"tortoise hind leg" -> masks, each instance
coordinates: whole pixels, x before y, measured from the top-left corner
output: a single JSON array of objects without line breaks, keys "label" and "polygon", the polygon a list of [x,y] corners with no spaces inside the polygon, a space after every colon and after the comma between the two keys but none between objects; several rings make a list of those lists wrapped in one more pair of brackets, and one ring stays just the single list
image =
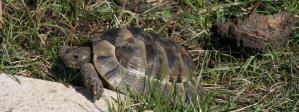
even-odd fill
[{"label": "tortoise hind leg", "polygon": [[94,102],[100,98],[101,98],[101,97],[103,93],[103,87],[102,82],[98,75],[98,74],[95,69],[93,65],[91,63],[87,63],[83,65],[81,71],[83,79],[83,81],[86,88],[87,86],[88,91],[92,93],[93,97],[93,100]]},{"label": "tortoise hind leg", "polygon": [[192,78],[188,81],[184,83],[184,86],[188,88],[186,88],[187,90],[187,99],[185,100],[192,100],[192,96],[193,97],[195,96],[198,102],[199,101],[202,99],[205,99],[206,95],[206,93],[204,89],[200,83],[199,82],[197,86],[196,83],[196,79],[198,78],[194,77]]}]

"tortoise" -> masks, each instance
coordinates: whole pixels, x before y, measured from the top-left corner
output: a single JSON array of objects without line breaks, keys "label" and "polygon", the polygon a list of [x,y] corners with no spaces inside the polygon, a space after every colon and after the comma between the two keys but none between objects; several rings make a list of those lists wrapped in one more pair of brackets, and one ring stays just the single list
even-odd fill
[{"label": "tortoise", "polygon": [[159,82],[159,87],[162,91],[163,97],[173,93],[176,89],[182,96],[185,87],[186,88],[187,94],[185,98],[190,98],[195,92],[196,98],[200,98],[200,95],[204,95],[204,90],[199,83],[196,87],[197,77],[194,71],[194,67],[192,59],[185,49],[174,42],[170,40],[165,40],[158,34],[150,32],[146,32],[139,28],[130,27],[128,28],[117,28],[104,31],[101,36],[95,36],[89,40],[90,44],[72,47],[68,46],[63,46],[59,49],[58,54],[66,67],[71,68],[80,69],[81,71],[84,84],[92,94],[94,101],[98,100],[103,95],[103,85],[108,89],[122,93],[124,93],[128,90],[135,94],[145,95],[145,93],[149,91],[148,84],[158,85]]}]

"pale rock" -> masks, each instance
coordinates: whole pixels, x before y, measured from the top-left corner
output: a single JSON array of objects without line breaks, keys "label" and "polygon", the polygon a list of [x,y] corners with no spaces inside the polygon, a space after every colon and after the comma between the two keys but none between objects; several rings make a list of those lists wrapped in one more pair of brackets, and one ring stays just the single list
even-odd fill
[{"label": "pale rock", "polygon": [[[87,112],[85,111],[92,112],[104,112],[108,111],[108,106],[107,108],[106,101],[113,102],[111,98],[112,97],[116,99],[117,97],[117,93],[106,89],[104,91],[103,97],[99,100],[94,103],[90,101],[91,97],[85,88],[81,87],[67,87],[60,83],[31,78],[20,76],[15,76],[4,74],[0,74],[0,112]],[[18,79],[20,83],[15,80]]]}]

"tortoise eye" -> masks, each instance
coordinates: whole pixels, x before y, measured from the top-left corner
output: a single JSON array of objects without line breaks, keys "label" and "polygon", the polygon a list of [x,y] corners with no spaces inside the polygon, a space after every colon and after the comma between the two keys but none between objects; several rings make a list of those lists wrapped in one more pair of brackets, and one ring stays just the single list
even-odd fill
[{"label": "tortoise eye", "polygon": [[125,51],[130,52],[134,51],[133,50],[133,48],[131,46],[127,45],[126,45],[123,47]]},{"label": "tortoise eye", "polygon": [[76,55],[73,56],[74,59],[78,59],[80,57]]},{"label": "tortoise eye", "polygon": [[129,42],[127,43],[134,43],[135,42],[133,38],[129,38],[127,41]]}]

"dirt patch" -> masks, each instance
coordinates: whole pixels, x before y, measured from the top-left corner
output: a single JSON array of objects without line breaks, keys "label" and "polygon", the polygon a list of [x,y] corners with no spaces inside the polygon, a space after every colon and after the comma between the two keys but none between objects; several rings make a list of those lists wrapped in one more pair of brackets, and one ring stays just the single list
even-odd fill
[{"label": "dirt patch", "polygon": [[221,42],[224,44],[239,48],[241,47],[250,50],[250,52],[260,52],[264,53],[267,52],[267,47],[271,44],[273,49],[278,50],[282,49],[292,31],[292,28],[295,22],[295,20],[294,16],[290,14],[285,12],[277,14],[269,15],[258,14],[258,13],[254,11],[247,17],[242,20],[243,19],[236,19],[236,22],[229,21],[228,23],[223,23],[219,21],[218,20],[213,23],[212,30],[217,38],[220,38]]}]

